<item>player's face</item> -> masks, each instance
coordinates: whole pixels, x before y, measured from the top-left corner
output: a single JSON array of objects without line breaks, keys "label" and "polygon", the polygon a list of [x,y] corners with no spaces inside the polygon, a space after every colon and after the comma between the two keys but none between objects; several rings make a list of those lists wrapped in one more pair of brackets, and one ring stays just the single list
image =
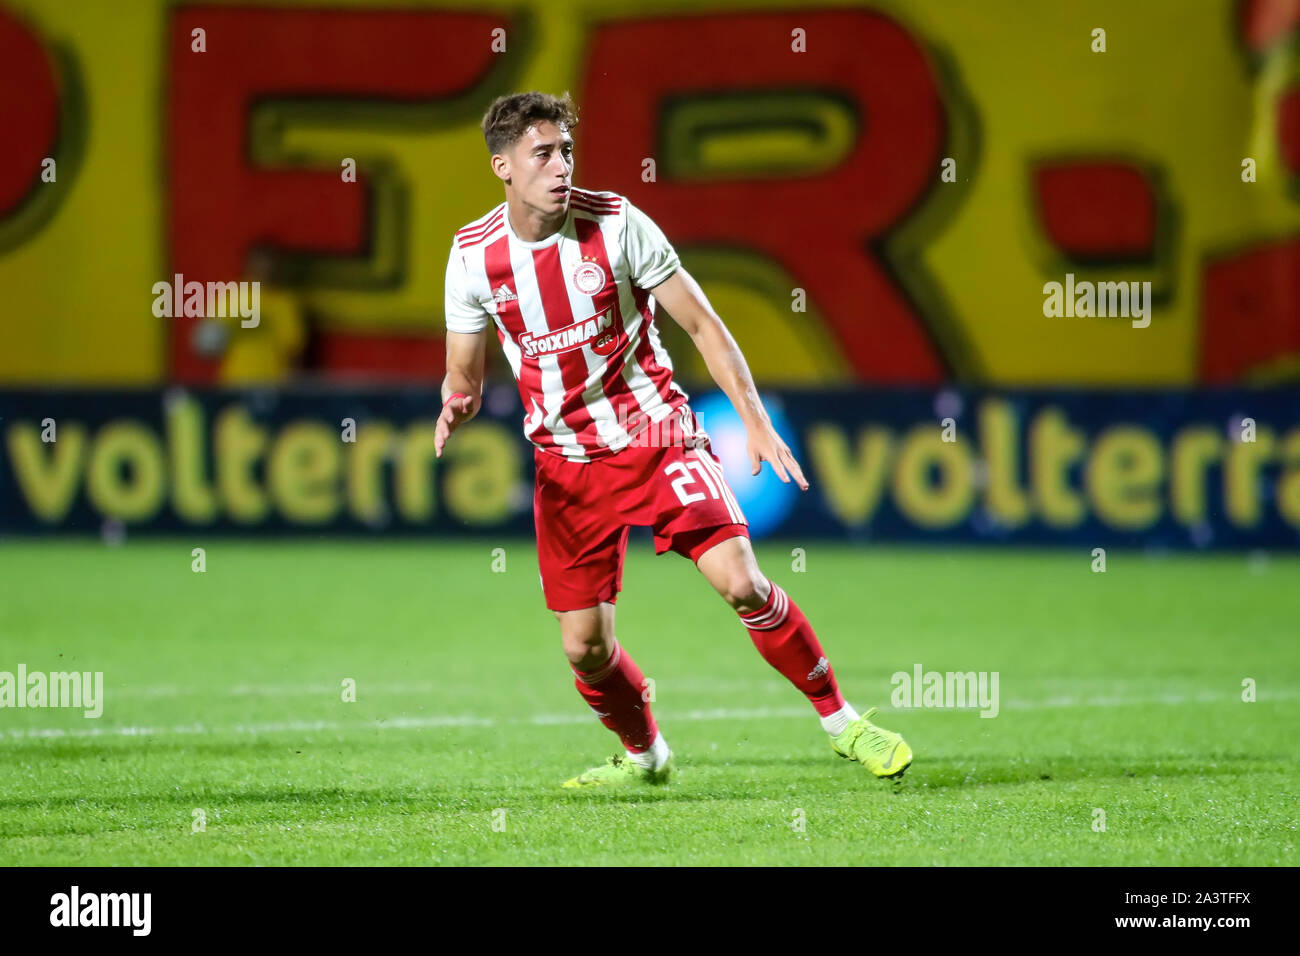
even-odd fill
[{"label": "player's face", "polygon": [[542,121],[528,128],[512,150],[510,166],[510,179],[516,192],[525,203],[547,214],[564,212],[568,204],[574,166],[573,140],[566,128],[547,121]]}]

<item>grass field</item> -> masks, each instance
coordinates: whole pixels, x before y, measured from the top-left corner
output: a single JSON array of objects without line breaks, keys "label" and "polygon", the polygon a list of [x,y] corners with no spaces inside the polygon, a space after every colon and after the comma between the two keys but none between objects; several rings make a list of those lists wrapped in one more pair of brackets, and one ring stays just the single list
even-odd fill
[{"label": "grass field", "polygon": [[[1300,557],[1167,556],[1111,551],[1106,574],[1092,573],[1090,553],[807,546],[807,572],[791,572],[790,546],[760,546],[759,559],[813,620],[850,702],[906,736],[918,756],[898,787],[833,756],[810,708],[754,651],[746,633],[689,563],[633,539],[620,606],[619,638],[656,682],[656,713],[682,772],[671,787],[633,794],[570,794],[556,785],[618,748],[573,690],[552,617],[543,609],[532,542],[382,543],[303,541],[264,544],[210,541],[0,543],[0,671],[103,671],[105,707],[99,720],[60,709],[0,709],[0,865],[374,864],[1139,864],[1295,864],[1300,808]],[[1000,714],[984,720],[975,709],[891,709],[891,673],[924,669],[999,672]],[[193,545],[206,546],[206,573],[191,572]],[[492,572],[492,547],[505,547],[506,573]],[[1257,680],[1257,701],[1242,702],[1242,679]],[[343,702],[343,680],[356,680],[356,702]]]}]

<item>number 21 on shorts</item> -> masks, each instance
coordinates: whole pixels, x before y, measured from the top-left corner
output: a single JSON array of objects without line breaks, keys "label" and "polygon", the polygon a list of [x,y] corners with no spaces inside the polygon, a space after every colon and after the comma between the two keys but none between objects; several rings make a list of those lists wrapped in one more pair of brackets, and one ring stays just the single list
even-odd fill
[{"label": "number 21 on shorts", "polygon": [[[717,500],[721,497],[717,484],[718,476],[711,474],[705,465],[698,461],[674,461],[664,468],[664,475],[679,474],[671,483],[673,491],[684,506],[688,506],[694,502],[701,501],[709,497]],[[697,484],[697,477],[709,491],[707,495],[701,491],[687,491],[688,486]]]}]

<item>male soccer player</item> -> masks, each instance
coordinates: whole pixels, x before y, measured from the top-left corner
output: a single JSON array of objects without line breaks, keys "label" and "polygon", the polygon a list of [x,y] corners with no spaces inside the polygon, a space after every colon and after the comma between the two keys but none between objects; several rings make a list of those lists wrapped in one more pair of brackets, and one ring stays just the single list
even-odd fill
[{"label": "male soccer player", "polygon": [[745,519],[673,372],[655,325],[656,299],[688,334],[745,424],[753,475],[766,460],[783,481],[809,488],[799,465],[769,420],[738,346],[659,228],[623,196],[573,187],[575,107],[569,98],[531,92],[497,98],[481,121],[493,172],[504,184],[505,202],[455,233],[446,273],[447,370],[434,446],[439,457],[451,433],[480,410],[487,329],[492,326],[514,373],[525,411],[524,432],[535,447],[534,510],[542,588],[548,608],[554,611],[578,691],[626,751],[564,783],[569,788],[663,784],[673,773],[672,755],[643,696],[644,676],[615,635],[615,605],[630,525],[653,527],[656,553],[672,550],[689,558],[738,615],[761,655],[811,701],[836,753],[859,762],[877,777],[899,777],[913,756],[900,735],[877,727],[847,704],[811,625],[792,599],[760,571],[750,544]]}]

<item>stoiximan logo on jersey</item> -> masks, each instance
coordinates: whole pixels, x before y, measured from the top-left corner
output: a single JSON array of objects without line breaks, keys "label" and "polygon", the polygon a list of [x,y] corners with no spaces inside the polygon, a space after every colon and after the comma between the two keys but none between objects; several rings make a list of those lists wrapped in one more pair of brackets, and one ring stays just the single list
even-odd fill
[{"label": "stoiximan logo on jersey", "polygon": [[525,358],[533,358],[570,351],[590,343],[594,352],[600,355],[607,355],[614,350],[618,337],[614,324],[614,306],[604,312],[554,331],[537,335],[525,333],[520,336],[519,344]]},{"label": "stoiximan logo on jersey", "polygon": [[26,665],[20,662],[16,672],[0,671],[0,708],[83,708],[85,718],[99,718],[103,711],[103,672],[28,672]]},{"label": "stoiximan logo on jersey", "polygon": [[923,671],[921,664],[915,664],[912,673],[900,671],[892,674],[891,683],[894,689],[891,695],[891,704],[896,708],[980,708],[982,718],[996,717],[999,711],[999,672],[949,672]]}]

